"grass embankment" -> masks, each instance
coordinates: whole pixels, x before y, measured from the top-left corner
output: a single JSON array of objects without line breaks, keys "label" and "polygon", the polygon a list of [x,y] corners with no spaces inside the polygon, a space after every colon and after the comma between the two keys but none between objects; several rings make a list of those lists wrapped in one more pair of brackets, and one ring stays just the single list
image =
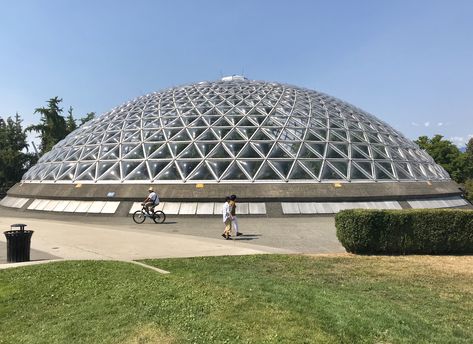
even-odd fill
[{"label": "grass embankment", "polygon": [[66,262],[19,268],[0,271],[0,343],[283,343],[473,343],[473,257],[372,257],[342,256],[334,257],[280,256],[265,256],[221,257],[145,261],[172,273],[166,276],[132,264],[113,262]]}]

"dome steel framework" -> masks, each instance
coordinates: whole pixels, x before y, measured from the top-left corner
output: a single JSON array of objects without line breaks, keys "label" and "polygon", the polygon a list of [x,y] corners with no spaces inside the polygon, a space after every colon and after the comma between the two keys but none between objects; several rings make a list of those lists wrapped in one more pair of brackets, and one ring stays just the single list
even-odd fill
[{"label": "dome steel framework", "polygon": [[431,157],[403,135],[379,119],[345,102],[319,92],[283,84],[252,81],[239,77],[213,82],[205,82],[174,88],[140,97],[110,111],[78,128],[42,157],[23,177],[23,182],[62,183],[257,183],[297,182],[301,183],[393,181],[447,181],[451,179],[444,169],[435,163]]}]

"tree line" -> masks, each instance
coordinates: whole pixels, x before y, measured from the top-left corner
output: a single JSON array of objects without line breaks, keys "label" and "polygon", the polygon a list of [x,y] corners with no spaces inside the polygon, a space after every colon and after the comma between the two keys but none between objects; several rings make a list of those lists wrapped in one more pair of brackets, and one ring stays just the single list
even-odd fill
[{"label": "tree line", "polygon": [[[67,116],[63,116],[63,108],[61,108],[62,99],[57,96],[48,100],[46,107],[39,107],[34,110],[34,114],[39,114],[40,118],[38,124],[31,125],[23,128],[22,121],[18,113],[14,117],[8,116],[4,119],[0,116],[0,197],[12,186],[19,181],[24,173],[37,162],[40,156],[52,149],[53,146],[81,125],[95,117],[95,112],[88,113],[77,121],[73,115],[73,108],[70,106],[67,112]],[[27,134],[30,132],[36,132],[40,141],[39,147],[34,147],[32,152],[27,141]]]},{"label": "tree line", "polygon": [[444,139],[442,135],[436,135],[431,138],[424,136],[420,136],[415,142],[433,158],[437,164],[441,165],[450,175],[452,179],[461,185],[465,192],[465,196],[473,203],[473,137],[468,142],[465,151],[463,152],[455,145],[451,141]]}]

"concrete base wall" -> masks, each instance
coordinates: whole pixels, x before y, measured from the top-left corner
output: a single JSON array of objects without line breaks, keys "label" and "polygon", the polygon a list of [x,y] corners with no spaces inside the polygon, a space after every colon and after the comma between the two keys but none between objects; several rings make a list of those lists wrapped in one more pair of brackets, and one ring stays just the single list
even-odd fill
[{"label": "concrete base wall", "polygon": [[[226,195],[237,194],[240,201],[250,202],[307,201],[325,202],[344,201],[357,201],[396,200],[401,201],[412,198],[425,198],[460,195],[459,185],[452,181],[444,182],[385,182],[363,183],[343,183],[339,184],[325,183],[304,184],[300,183],[257,184],[253,183],[243,184],[206,184],[199,187],[195,184],[158,184],[152,185],[162,201],[221,201]],[[78,187],[74,184],[18,183],[8,191],[8,195],[14,197],[42,198],[68,200],[107,200],[136,201],[144,199],[147,194],[149,184],[83,184]]]}]

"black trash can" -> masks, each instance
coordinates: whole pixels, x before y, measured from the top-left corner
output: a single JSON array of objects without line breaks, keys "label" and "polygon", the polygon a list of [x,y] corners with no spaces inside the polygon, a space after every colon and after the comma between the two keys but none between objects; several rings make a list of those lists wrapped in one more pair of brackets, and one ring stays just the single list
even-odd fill
[{"label": "black trash can", "polygon": [[[10,231],[4,231],[7,241],[7,262],[24,262],[30,260],[30,249],[31,239],[33,232],[29,230],[25,230],[26,224],[12,224]],[[18,230],[13,230],[13,228],[21,228]]]}]

